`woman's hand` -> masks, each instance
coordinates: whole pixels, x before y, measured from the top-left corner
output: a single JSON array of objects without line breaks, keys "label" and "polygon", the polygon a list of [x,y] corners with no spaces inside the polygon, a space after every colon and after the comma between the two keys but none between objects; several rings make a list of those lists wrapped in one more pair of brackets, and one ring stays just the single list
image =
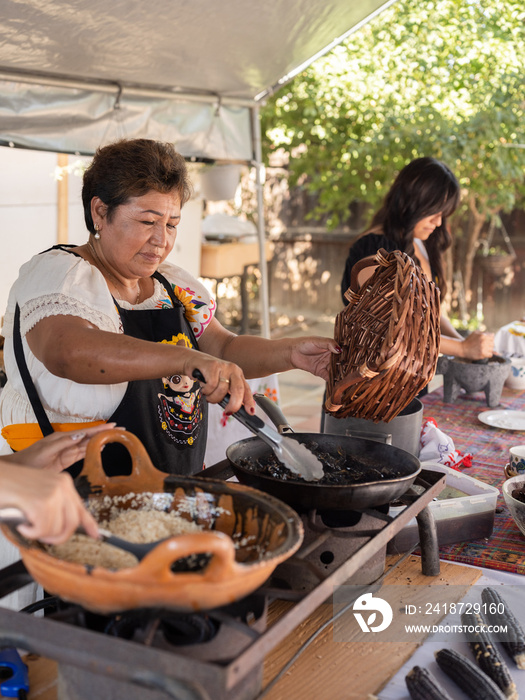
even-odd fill
[{"label": "woman's hand", "polygon": [[202,352],[191,351],[185,363],[184,374],[197,379],[194,373],[196,369],[204,376],[205,382],[201,382],[202,393],[210,403],[219,403],[227,394],[231,395],[225,410],[229,413],[234,413],[243,405],[248,413],[255,414],[256,405],[250,388],[240,367],[234,363],[222,360]]},{"label": "woman's hand", "polygon": [[95,434],[115,427],[116,423],[106,423],[86,429],[80,428],[70,432],[55,432],[39,440],[32,445],[16,453],[2,457],[10,463],[27,465],[41,469],[57,472],[61,472],[85,456],[87,445],[91,437]]},{"label": "woman's hand", "polygon": [[44,471],[28,466],[14,465],[0,458],[0,507],[16,507],[22,511],[30,524],[17,526],[22,535],[31,539],[38,539],[51,545],[66,541],[74,532],[81,524],[87,533],[94,538],[98,537],[98,528],[95,521],[85,508],[69,474]]},{"label": "woman's hand", "polygon": [[494,335],[490,333],[483,333],[480,331],[474,331],[462,341],[463,356],[465,359],[476,360],[484,359],[492,357],[494,350]]},{"label": "woman's hand", "polygon": [[322,378],[327,381],[329,377],[329,367],[330,359],[333,354],[338,354],[342,351],[333,339],[321,337],[307,337],[297,339],[292,341],[291,354],[291,361],[293,366],[298,369],[302,369]]}]

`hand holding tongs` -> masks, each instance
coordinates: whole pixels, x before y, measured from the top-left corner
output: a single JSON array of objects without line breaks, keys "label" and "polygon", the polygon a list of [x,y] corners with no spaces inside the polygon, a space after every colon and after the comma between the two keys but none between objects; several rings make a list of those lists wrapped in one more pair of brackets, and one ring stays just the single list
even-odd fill
[{"label": "hand holding tongs", "polygon": [[[251,416],[242,406],[237,412],[230,414],[271,447],[278,459],[291,471],[307,481],[317,481],[324,476],[323,466],[319,459],[304,445],[289,437],[284,436],[266,424],[257,416]],[[202,383],[206,383],[205,378],[197,368],[193,373],[193,377]],[[226,409],[231,395],[227,394],[218,404]]]}]

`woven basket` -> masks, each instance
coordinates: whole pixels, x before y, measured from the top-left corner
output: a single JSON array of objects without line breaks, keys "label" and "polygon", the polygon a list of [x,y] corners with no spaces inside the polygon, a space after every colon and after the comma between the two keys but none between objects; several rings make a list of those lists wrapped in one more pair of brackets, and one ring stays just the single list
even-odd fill
[{"label": "woven basket", "polygon": [[[334,338],[342,349],[342,354],[332,355],[325,408],[328,413],[340,418],[351,416],[370,420],[387,422],[396,417],[434,376],[439,352],[440,330],[440,311],[439,290],[409,256],[399,251],[388,253],[382,248],[376,255],[359,261],[352,269],[351,286],[344,295],[350,304],[336,317]],[[369,266],[377,267],[370,279],[359,288],[357,278],[360,271]]]}]

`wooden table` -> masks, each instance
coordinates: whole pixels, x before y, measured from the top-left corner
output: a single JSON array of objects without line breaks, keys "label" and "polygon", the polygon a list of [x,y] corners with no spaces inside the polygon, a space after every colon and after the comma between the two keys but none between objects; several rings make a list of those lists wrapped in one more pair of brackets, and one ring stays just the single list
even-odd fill
[{"label": "wooden table", "polygon": [[[202,244],[201,251],[201,264],[200,277],[214,280],[216,284],[216,301],[218,309],[219,301],[217,294],[217,286],[223,279],[240,276],[241,314],[241,333],[246,333],[248,326],[248,294],[247,287],[248,271],[250,267],[258,266],[260,261],[259,242],[247,243],[240,242],[226,243],[209,243]],[[270,241],[265,241],[266,261],[272,260],[272,247]]]},{"label": "wooden table", "polygon": [[[260,259],[259,242],[245,243],[241,242],[225,243],[214,243],[208,242],[201,245],[201,276],[206,278],[219,279],[241,275],[247,266],[257,265]],[[272,250],[270,242],[265,242],[266,259],[271,260]]]},{"label": "wooden table", "polygon": [[[414,635],[413,642],[386,643],[376,642],[335,642],[333,636],[333,626],[329,625],[301,655],[289,671],[265,696],[265,700],[291,700],[297,698],[304,700],[365,700],[379,691],[411,656],[419,645],[424,641],[425,635]],[[420,558],[412,556],[387,575],[383,585],[409,586],[455,586],[454,593],[459,601],[461,589],[465,594],[480,576],[482,571],[442,562],[439,576],[431,578],[422,575]],[[264,683],[269,682],[317,628],[330,619],[334,609],[330,603],[319,607],[315,613],[271,653],[266,659]],[[387,567],[392,566],[400,557],[390,555],[387,559]],[[286,603],[278,602],[271,614],[278,614]]]}]

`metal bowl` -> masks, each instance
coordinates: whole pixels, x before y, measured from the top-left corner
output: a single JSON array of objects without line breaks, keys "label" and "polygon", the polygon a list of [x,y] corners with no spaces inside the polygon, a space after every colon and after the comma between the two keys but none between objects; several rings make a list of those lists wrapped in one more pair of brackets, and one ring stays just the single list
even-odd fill
[{"label": "metal bowl", "polygon": [[523,535],[525,536],[525,504],[512,496],[513,491],[522,487],[525,494],[525,474],[521,474],[506,480],[503,484],[502,489],[505,502],[516,524]]}]

